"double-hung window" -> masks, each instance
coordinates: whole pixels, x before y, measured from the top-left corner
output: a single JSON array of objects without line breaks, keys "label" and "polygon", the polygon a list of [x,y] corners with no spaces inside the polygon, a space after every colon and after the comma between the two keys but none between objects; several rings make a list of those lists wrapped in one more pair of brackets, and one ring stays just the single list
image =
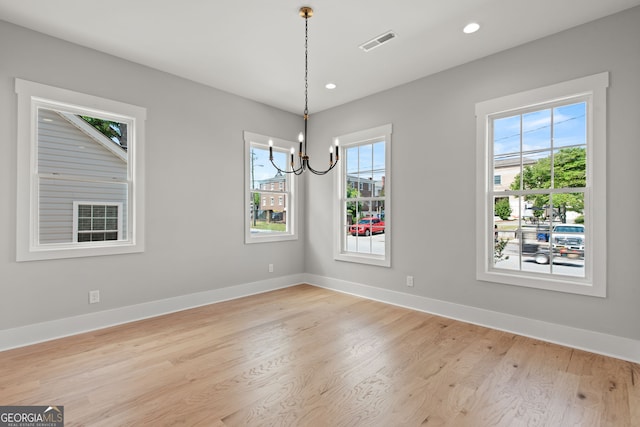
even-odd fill
[{"label": "double-hung window", "polygon": [[336,174],[338,191],[336,211],[336,230],[334,244],[334,259],[390,267],[391,215],[391,186],[390,165],[392,124],[339,136],[342,157],[339,163],[339,173]]},{"label": "double-hung window", "polygon": [[282,168],[288,167],[289,148],[295,143],[244,131],[245,149],[245,198],[246,202],[245,217],[245,243],[270,242],[297,239],[297,202],[295,192],[295,175],[280,172],[273,166],[269,158],[269,140],[273,143],[272,151],[275,164]]},{"label": "double-hung window", "polygon": [[477,276],[480,280],[595,296],[606,296],[606,89],[608,85],[608,73],[595,75],[476,104],[478,142],[477,161]]},{"label": "double-hung window", "polygon": [[146,110],[140,107],[32,82],[16,79],[15,88],[18,95],[18,185],[17,212],[17,261],[118,254],[143,251],[144,233],[144,161],[144,125]]}]

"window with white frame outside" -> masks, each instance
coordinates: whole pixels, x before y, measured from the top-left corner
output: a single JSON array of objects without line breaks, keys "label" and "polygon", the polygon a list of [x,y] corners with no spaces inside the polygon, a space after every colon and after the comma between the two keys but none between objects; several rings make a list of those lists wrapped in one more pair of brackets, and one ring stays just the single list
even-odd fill
[{"label": "window with white frame outside", "polygon": [[77,202],[74,202],[74,241],[79,242],[121,240],[122,236],[122,203]]},{"label": "window with white frame outside", "polygon": [[269,140],[273,141],[273,150],[274,162],[282,167],[286,166],[290,148],[295,143],[248,132],[244,132],[246,165],[245,188],[246,197],[245,236],[245,243],[270,242],[297,239],[296,214],[297,201],[295,195],[295,176],[278,171],[269,160]]},{"label": "window with white frame outside", "polygon": [[339,136],[341,155],[337,177],[338,187],[338,200],[336,210],[336,232],[334,257],[338,260],[390,267],[391,210],[390,201],[391,190],[390,181],[390,161],[392,125],[385,125],[375,128]]},{"label": "window with white frame outside", "polygon": [[604,73],[476,104],[478,130],[478,165],[477,276],[480,280],[604,297],[606,290],[606,189],[605,185],[606,147],[606,90],[609,74]]},{"label": "window with white frame outside", "polygon": [[28,81],[16,79],[15,88],[18,95],[18,185],[17,226],[17,261],[23,261],[140,252],[144,249],[143,195],[144,191],[144,124],[146,109],[136,106]]}]

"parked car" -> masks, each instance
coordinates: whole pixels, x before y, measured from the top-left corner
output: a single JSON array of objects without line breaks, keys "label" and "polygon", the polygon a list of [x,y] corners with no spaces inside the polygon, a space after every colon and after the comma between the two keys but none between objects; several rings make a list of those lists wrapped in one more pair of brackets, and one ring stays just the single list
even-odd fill
[{"label": "parked car", "polygon": [[361,235],[368,236],[374,234],[380,233],[384,233],[385,227],[385,223],[380,219],[376,217],[364,217],[358,221],[358,223],[350,226],[350,232],[352,236]]},{"label": "parked car", "polygon": [[584,251],[585,229],[583,224],[559,224],[553,227],[552,238],[552,245],[554,252],[562,256],[566,256],[572,258],[584,258]]},{"label": "parked car", "polygon": [[578,258],[584,258],[584,224],[558,224],[552,227],[551,232],[538,229],[536,235],[538,244],[523,243],[523,253],[528,253],[534,256],[535,262],[539,264],[548,264],[550,261],[550,252],[555,256],[580,259]]}]

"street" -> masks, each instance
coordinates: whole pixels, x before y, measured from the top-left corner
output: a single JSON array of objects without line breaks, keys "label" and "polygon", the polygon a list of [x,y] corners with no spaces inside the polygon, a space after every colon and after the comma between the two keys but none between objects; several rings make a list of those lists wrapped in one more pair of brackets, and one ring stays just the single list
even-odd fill
[{"label": "street", "polygon": [[353,236],[348,234],[346,239],[347,245],[347,251],[352,252],[356,252],[369,254],[384,255],[385,247],[385,233],[368,236]]},{"label": "street", "polygon": [[585,272],[584,259],[571,259],[566,257],[556,256],[553,259],[553,264],[536,264],[533,254],[523,254],[521,260],[519,254],[519,244],[517,240],[513,240],[508,243],[504,251],[505,258],[508,255],[508,259],[499,260],[494,266],[499,269],[516,270],[520,270],[530,272],[558,274],[576,277],[585,277]]}]

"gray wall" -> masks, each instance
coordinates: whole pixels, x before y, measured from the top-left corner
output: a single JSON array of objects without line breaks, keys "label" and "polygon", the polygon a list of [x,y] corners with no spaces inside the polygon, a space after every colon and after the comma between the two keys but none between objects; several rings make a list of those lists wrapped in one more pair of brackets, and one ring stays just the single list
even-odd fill
[{"label": "gray wall", "polygon": [[[306,272],[397,291],[634,339],[640,339],[640,233],[637,218],[640,207],[638,164],[640,151],[640,7],[494,55],[316,115],[310,124],[316,140],[327,140],[331,137],[388,123],[393,123],[392,148],[392,268],[383,268],[339,262],[332,259],[332,241],[322,228],[310,225],[331,223],[331,212],[324,208],[334,189],[332,180],[313,177],[308,179],[309,193],[306,210],[308,216]],[[606,299],[574,295],[475,281],[475,103],[489,99],[597,73],[610,71],[608,99],[608,295]],[[405,275],[415,276],[415,288],[405,287]]]},{"label": "gray wall", "polygon": [[[392,268],[383,268],[333,261],[330,228],[332,223],[333,179],[308,176],[301,219],[312,226],[304,227],[299,241],[245,246],[243,242],[243,130],[289,139],[299,129],[298,117],[125,61],[0,22],[0,218],[0,329],[13,327],[269,278],[265,264],[274,262],[277,276],[305,272],[640,340],[640,261],[640,238],[635,217],[640,210],[636,162],[640,155],[640,7],[315,115],[309,125],[315,141],[329,141],[331,137],[388,123],[393,123],[393,217]],[[600,299],[475,281],[475,102],[603,71],[610,71],[608,139],[608,298]],[[15,263],[16,146],[14,77],[35,81],[147,107],[147,249],[143,254]],[[87,290],[102,289],[102,302],[99,307],[87,305]],[[415,288],[405,287],[405,275],[415,275]],[[323,157],[325,148],[311,146]],[[428,244],[415,244],[417,235]]]},{"label": "gray wall", "polygon": [[[0,222],[0,330],[92,312],[304,272],[304,240],[244,245],[244,159],[243,130],[286,139],[296,138],[300,125],[299,117],[254,102],[0,21]],[[16,145],[16,96],[14,90],[15,77],[147,107],[146,140],[146,251],[140,254],[15,263]],[[87,304],[90,289],[101,289],[101,304]],[[268,274],[268,263],[275,264],[275,273]]]}]

